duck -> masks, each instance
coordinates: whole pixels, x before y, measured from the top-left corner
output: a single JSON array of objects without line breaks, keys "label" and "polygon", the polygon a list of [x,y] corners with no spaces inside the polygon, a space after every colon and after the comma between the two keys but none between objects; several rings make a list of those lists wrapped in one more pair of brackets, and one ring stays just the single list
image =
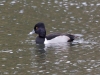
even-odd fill
[{"label": "duck", "polygon": [[46,35],[46,30],[45,26],[43,22],[38,22],[40,23],[35,24],[34,29],[28,34],[30,35],[34,34],[34,33],[39,35],[37,36],[35,42],[38,44],[42,44],[55,43],[60,43],[67,42],[65,43],[69,42],[70,42],[70,43],[74,41],[77,36],[73,35],[73,34],[59,33],[53,33]]}]

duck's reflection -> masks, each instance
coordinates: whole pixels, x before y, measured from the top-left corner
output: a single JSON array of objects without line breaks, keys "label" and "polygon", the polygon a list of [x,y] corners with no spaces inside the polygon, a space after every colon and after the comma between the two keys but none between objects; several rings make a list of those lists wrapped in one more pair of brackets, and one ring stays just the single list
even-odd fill
[{"label": "duck's reflection", "polygon": [[58,52],[58,51],[63,52],[68,52],[70,47],[70,43],[61,43],[57,44],[49,44],[43,45],[45,44],[39,44],[35,45],[35,46],[32,50],[31,48],[32,56],[32,60],[34,60],[39,63],[44,63],[46,59],[47,53],[52,52],[54,52],[51,54],[54,54]]},{"label": "duck's reflection", "polygon": [[[63,65],[59,63],[64,63],[68,61],[69,50],[70,48],[70,43],[61,43],[57,44],[50,44],[46,45],[42,44],[35,45],[33,49],[32,50],[31,48],[32,54],[31,58],[32,56],[31,61],[32,59],[31,65],[34,70],[32,70],[36,72],[34,73],[39,73],[41,75],[43,73],[48,71],[49,72],[51,68],[52,72],[54,69],[56,72],[56,68],[58,67],[59,70],[61,67],[59,67]],[[68,66],[68,64],[64,64],[67,66]],[[57,65],[59,66],[55,66],[56,65]]]},{"label": "duck's reflection", "polygon": [[[46,70],[46,65],[45,64],[46,64],[45,61],[46,61],[46,51],[44,49],[45,46],[44,45],[34,45],[34,47],[30,49],[31,50],[31,68],[35,69],[33,71],[34,73],[37,73],[38,71],[41,71],[42,72],[43,71],[44,72],[44,70]],[[35,72],[34,71],[35,71]]]},{"label": "duck's reflection", "polygon": [[36,51],[40,53],[41,54],[43,54],[47,51],[43,50],[45,49],[45,45],[43,44],[37,44],[36,47]]}]

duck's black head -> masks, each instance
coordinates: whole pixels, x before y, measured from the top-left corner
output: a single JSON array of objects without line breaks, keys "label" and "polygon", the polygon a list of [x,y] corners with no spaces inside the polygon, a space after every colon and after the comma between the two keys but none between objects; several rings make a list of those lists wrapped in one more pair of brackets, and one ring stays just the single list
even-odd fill
[{"label": "duck's black head", "polygon": [[35,33],[39,35],[39,37],[44,38],[45,38],[46,34],[45,26],[44,23],[38,22],[40,23],[37,23],[34,27],[34,29]]}]

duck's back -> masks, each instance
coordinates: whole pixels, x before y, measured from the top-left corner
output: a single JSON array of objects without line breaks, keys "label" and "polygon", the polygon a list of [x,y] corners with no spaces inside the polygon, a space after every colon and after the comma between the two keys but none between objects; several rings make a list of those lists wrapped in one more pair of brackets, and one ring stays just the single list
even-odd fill
[{"label": "duck's back", "polygon": [[47,41],[48,40],[54,39],[56,37],[61,35],[61,33],[52,33],[46,36]]}]

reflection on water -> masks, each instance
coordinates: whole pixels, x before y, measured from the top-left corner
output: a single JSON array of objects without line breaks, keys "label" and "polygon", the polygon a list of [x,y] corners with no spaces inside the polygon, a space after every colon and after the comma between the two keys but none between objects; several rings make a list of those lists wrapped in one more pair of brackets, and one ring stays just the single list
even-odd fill
[{"label": "reflection on water", "polygon": [[[92,0],[94,1],[88,0],[87,1],[81,0],[61,0],[63,1],[57,0],[43,0],[39,1],[27,0],[1,0],[0,3],[0,54],[0,75],[51,75],[67,75],[65,74],[72,75],[99,75],[100,73],[100,67],[99,69],[100,63],[100,57],[99,59],[100,53],[99,55],[100,49],[99,45],[100,46],[99,42],[100,38],[100,11],[99,9],[100,5],[100,1],[98,0]],[[36,45],[35,43],[35,39],[36,35],[28,36],[27,34],[32,30],[34,26],[37,22],[44,22],[46,26],[47,34],[54,32],[64,32],[75,34],[80,34],[84,35],[84,36],[74,41],[72,46],[71,44],[71,46],[67,44],[55,45],[50,45],[46,46],[42,45]]]}]

